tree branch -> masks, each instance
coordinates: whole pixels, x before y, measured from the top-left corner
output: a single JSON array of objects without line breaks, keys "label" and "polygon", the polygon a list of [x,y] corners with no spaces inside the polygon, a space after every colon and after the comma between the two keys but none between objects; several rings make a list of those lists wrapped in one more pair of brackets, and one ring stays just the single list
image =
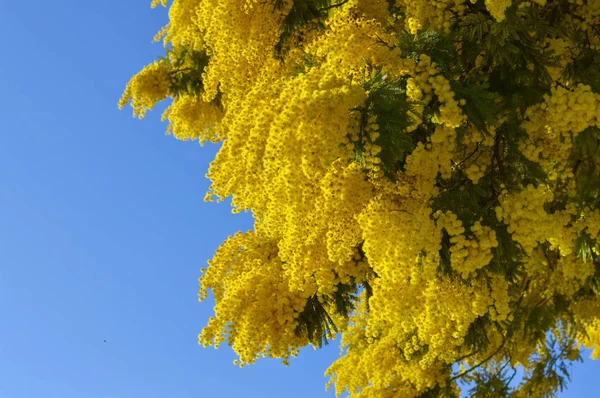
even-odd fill
[{"label": "tree branch", "polygon": [[348,2],[350,0],[344,0],[339,3],[333,4],[329,6],[318,9],[318,11],[327,11],[333,8],[341,6]]},{"label": "tree branch", "polygon": [[480,144],[478,141],[476,144],[476,149],[464,159],[454,166],[458,168],[459,167],[469,159],[479,150]]},{"label": "tree branch", "polygon": [[471,368],[466,370],[463,372],[456,375],[450,379],[450,382],[455,380],[464,376],[483,365],[493,358],[496,354],[498,354],[503,347],[504,347],[506,340],[503,335],[503,339],[502,342],[498,348],[491,354],[479,363]]}]

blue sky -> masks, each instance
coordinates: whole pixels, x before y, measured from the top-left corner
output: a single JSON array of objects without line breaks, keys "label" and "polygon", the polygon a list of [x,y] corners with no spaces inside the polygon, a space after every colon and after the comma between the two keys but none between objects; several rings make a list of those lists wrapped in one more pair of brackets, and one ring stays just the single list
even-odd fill
[{"label": "blue sky", "polygon": [[[141,121],[132,118],[129,110],[118,112],[116,104],[129,77],[164,51],[150,40],[167,19],[165,10],[150,10],[149,0],[127,1],[108,0],[16,1],[0,0],[0,35],[3,41],[0,65],[0,112],[3,122],[0,145],[0,398],[123,398],[236,397],[255,398],[334,397],[324,391],[324,369],[339,353],[336,342],[321,351],[306,350],[288,368],[271,359],[243,369],[235,368],[230,348],[204,349],[197,345],[197,335],[212,311],[211,303],[197,303],[199,270],[226,236],[252,227],[249,215],[231,215],[229,206],[202,202],[208,183],[204,176],[215,149],[167,137],[158,112]],[[594,397],[594,376],[600,374],[600,362],[588,361],[576,367],[573,383],[564,397]]]}]

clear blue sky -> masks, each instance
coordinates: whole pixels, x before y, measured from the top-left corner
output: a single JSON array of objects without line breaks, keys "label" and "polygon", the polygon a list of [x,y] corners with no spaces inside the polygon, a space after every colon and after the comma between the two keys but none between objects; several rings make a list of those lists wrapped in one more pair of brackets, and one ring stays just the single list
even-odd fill
[{"label": "clear blue sky", "polygon": [[[226,236],[251,227],[248,215],[232,215],[228,206],[202,202],[208,184],[204,177],[215,148],[180,142],[165,134],[157,112],[140,121],[133,119],[129,110],[118,112],[116,104],[128,78],[164,50],[150,42],[154,34],[166,21],[165,10],[149,10],[149,0],[126,1],[108,0],[16,1],[0,0],[0,36],[3,42],[0,59],[0,115],[3,121],[0,145],[0,398],[158,398],[213,397],[226,398],[333,397],[333,393],[325,393],[323,372],[339,351],[336,343],[318,352],[308,349],[288,368],[271,359],[241,370],[232,364],[234,356],[230,348],[204,349],[197,345],[197,335],[212,311],[211,303],[197,303],[199,270]],[[571,390],[563,397],[595,397],[596,376],[600,375],[600,362],[587,361],[576,368]]]}]

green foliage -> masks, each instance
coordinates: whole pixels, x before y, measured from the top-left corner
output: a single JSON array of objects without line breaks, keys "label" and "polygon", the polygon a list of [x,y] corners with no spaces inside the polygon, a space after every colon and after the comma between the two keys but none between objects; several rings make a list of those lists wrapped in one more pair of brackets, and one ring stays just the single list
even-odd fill
[{"label": "green foliage", "polygon": [[[369,139],[362,129],[366,126],[367,116],[376,116],[379,129],[379,136],[374,142],[382,148],[380,157],[383,170],[388,178],[393,179],[396,173],[403,166],[406,156],[412,152],[417,142],[412,135],[404,132],[412,123],[408,115],[413,111],[413,107],[406,97],[406,79],[388,79],[386,75],[378,71],[375,76],[363,83],[364,89],[369,92],[369,96],[360,110],[362,118],[361,123],[361,138]],[[358,144],[357,151],[361,151],[362,147]]]},{"label": "green foliage", "polygon": [[302,62],[292,67],[292,71],[293,71],[295,75],[304,74],[311,68],[315,65],[315,61],[307,53],[303,53],[303,55]]},{"label": "green foliage", "polygon": [[568,65],[564,72],[567,78],[582,82],[584,84],[591,86],[594,92],[600,92],[600,75],[598,72],[598,65],[600,65],[600,50],[593,50],[584,47],[580,50],[581,52],[574,61]]},{"label": "green foliage", "polygon": [[587,232],[583,232],[577,240],[576,245],[577,251],[576,253],[578,258],[585,262],[592,260],[592,262],[595,255],[592,250],[593,248],[598,246],[596,242],[595,242]]},{"label": "green foliage", "polygon": [[427,54],[438,67],[446,77],[452,76],[460,71],[461,65],[456,63],[457,55],[452,36],[431,30],[426,26],[423,30],[413,35],[406,30],[402,31],[397,41],[396,46],[401,50],[403,58],[417,58],[422,54]]},{"label": "green foliage", "polygon": [[476,127],[483,132],[487,132],[487,124],[494,124],[504,107],[502,96],[489,90],[489,83],[482,79],[481,75],[474,75],[464,81],[456,80],[451,82],[451,86],[457,100],[463,99],[467,102],[462,108],[463,112]]},{"label": "green foliage", "polygon": [[512,368],[509,372],[504,366],[494,372],[475,372],[470,379],[471,385],[475,385],[469,391],[471,396],[491,398],[501,398],[509,396],[512,389],[510,385],[511,382],[516,373],[516,369]]},{"label": "green foliage", "polygon": [[575,139],[573,149],[570,160],[574,164],[573,169],[577,185],[578,197],[580,206],[597,206],[600,196],[600,168],[596,161],[600,147],[600,130],[596,127],[589,127],[578,135]]},{"label": "green foliage", "polygon": [[435,398],[440,397],[453,398],[457,398],[460,396],[456,392],[452,387],[452,385],[450,385],[443,387],[436,385],[434,388],[430,389],[420,395],[416,398]]},{"label": "green foliage", "polygon": [[298,313],[298,324],[294,333],[299,336],[306,335],[310,343],[320,348],[323,344],[327,345],[329,340],[333,339],[339,330],[334,321],[328,313],[327,308],[329,308],[337,314],[347,318],[354,309],[354,304],[356,300],[357,285],[352,282],[348,284],[337,284],[335,293],[329,296],[318,295],[316,294],[310,297],[307,302],[303,311]]},{"label": "green foliage", "polygon": [[[569,352],[574,351],[573,340],[568,340],[565,342],[560,342],[550,336],[548,343],[541,348],[533,361],[535,365],[531,371],[528,371],[524,377],[524,383],[519,387],[520,392],[528,396],[545,397],[554,397],[558,391],[563,391],[570,378],[569,365],[574,360],[569,358]],[[576,355],[575,361],[581,361],[580,355]]]},{"label": "green foliage", "polygon": [[324,305],[319,299],[318,295],[312,295],[307,301],[304,310],[299,313],[297,326],[295,332],[297,336],[307,335],[309,342],[321,348],[323,344],[327,345],[329,339],[332,339],[338,331],[338,329],[330,315],[327,312]]},{"label": "green foliage", "polygon": [[[285,54],[290,44],[290,39],[297,35],[302,27],[314,23],[321,25],[321,20],[327,17],[329,10],[333,8],[338,7],[346,3],[349,0],[330,1],[332,0],[294,0],[293,5],[290,11],[285,17],[282,23],[282,31],[275,48],[276,53],[280,58]],[[283,0],[277,0],[275,3],[275,8],[280,10],[283,5]]]},{"label": "green foliage", "polygon": [[208,66],[210,58],[206,53],[195,51],[185,48],[179,48],[175,50],[168,48],[166,57],[161,57],[161,61],[169,64],[169,75],[171,83],[171,91],[174,95],[185,94],[199,96],[204,90],[202,76],[206,67]]},{"label": "green foliage", "polygon": [[486,330],[491,325],[491,321],[487,315],[476,318],[474,322],[471,324],[465,337],[465,346],[469,348],[472,355],[480,351],[485,351],[489,347],[490,343]]}]

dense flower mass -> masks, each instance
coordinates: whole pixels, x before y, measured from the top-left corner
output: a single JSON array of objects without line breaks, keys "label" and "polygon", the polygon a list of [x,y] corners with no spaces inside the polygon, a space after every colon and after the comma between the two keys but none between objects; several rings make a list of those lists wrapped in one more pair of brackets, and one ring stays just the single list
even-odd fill
[{"label": "dense flower mass", "polygon": [[549,397],[564,387],[569,362],[579,359],[582,347],[590,348],[595,359],[600,353],[600,0],[261,0],[154,0],[151,6],[169,6],[169,23],[155,37],[167,46],[166,56],[147,66],[130,80],[119,105],[131,104],[135,116],[142,117],[161,100],[172,100],[164,115],[169,133],[180,139],[221,144],[207,174],[212,184],[205,200],[231,199],[234,212],[251,211],[255,219],[254,230],[233,235],[219,248],[200,279],[200,300],[212,293],[216,302],[213,316],[199,336],[200,344],[217,346],[226,341],[238,355],[240,367],[267,355],[287,362],[306,345],[317,346],[341,333],[342,355],[326,372],[337,393],[360,397],[459,396],[466,382],[475,396]]}]

